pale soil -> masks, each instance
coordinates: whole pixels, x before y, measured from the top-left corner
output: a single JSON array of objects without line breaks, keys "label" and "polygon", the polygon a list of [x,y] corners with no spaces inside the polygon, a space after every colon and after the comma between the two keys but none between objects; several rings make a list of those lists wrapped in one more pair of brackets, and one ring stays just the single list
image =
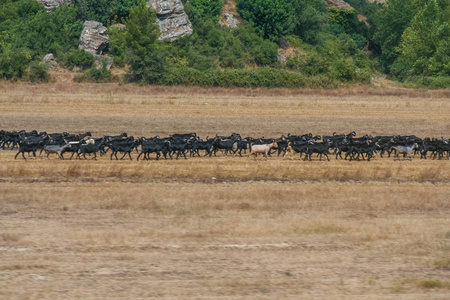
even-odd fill
[{"label": "pale soil", "polygon": [[[105,156],[96,161],[61,161],[57,159],[13,159],[17,150],[0,151],[0,299],[142,299],[146,298],[197,299],[446,299],[450,298],[450,169],[448,160],[419,160],[393,162],[391,158],[376,157],[372,162],[350,162],[337,160],[304,162],[297,157],[272,157],[267,160],[235,157],[197,158],[168,161],[111,161]],[[62,84],[34,85],[0,83],[0,128],[8,130],[33,129],[50,132],[91,132],[96,136],[126,132],[138,136],[150,136],[195,131],[201,136],[239,132],[243,135],[277,137],[283,134],[349,132],[354,130],[359,134],[414,134],[418,136],[449,137],[450,91],[419,91],[365,87],[325,91],[214,89]]]}]

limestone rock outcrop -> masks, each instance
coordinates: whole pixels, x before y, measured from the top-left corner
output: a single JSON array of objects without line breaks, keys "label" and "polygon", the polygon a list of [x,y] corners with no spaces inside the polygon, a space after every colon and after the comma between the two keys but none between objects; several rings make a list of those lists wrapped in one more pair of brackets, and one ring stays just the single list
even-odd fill
[{"label": "limestone rock outcrop", "polygon": [[51,71],[56,71],[58,67],[58,64],[55,60],[55,58],[53,54],[51,52],[43,57],[42,62],[48,66],[48,70]]},{"label": "limestone rock outcrop", "polygon": [[219,21],[219,25],[224,26],[226,26],[230,28],[236,28],[240,23],[239,21],[233,14],[229,13],[223,13],[222,16],[222,20]]},{"label": "limestone rock outcrop", "polygon": [[107,28],[102,25],[102,23],[94,21],[85,21],[83,30],[81,34],[80,39],[79,49],[85,50],[85,51],[94,55],[101,55],[103,51],[107,46],[109,42],[109,38],[107,34],[106,35]]},{"label": "limestone rock outcrop", "polygon": [[69,3],[71,1],[69,0],[36,0],[40,3],[44,5],[47,10],[48,11],[65,3]]},{"label": "limestone rock outcrop", "polygon": [[106,69],[110,69],[113,63],[113,58],[108,56],[102,55],[104,50],[106,49],[109,43],[109,38],[107,34],[106,35],[107,28],[102,25],[102,23],[94,21],[86,21],[84,24],[84,28],[81,34],[79,48],[93,55],[95,60],[95,68],[102,68],[105,61]]},{"label": "limestone rock outcrop", "polygon": [[173,41],[184,35],[191,35],[193,32],[192,25],[189,19],[184,10],[184,7],[181,0],[151,0],[147,2],[147,8],[151,5],[156,12],[157,16],[157,22],[159,26],[161,34],[158,40],[164,40]]}]

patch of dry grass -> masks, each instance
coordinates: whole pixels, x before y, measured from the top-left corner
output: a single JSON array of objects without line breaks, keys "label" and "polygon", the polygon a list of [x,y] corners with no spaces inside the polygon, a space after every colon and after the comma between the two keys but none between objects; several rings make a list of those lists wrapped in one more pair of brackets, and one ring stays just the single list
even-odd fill
[{"label": "patch of dry grass", "polygon": [[[297,156],[264,160],[237,157],[191,158],[187,160],[111,161],[104,156],[97,161],[61,161],[57,159],[14,160],[15,151],[0,151],[0,299],[93,299],[113,297],[122,299],[177,298],[237,299],[248,298],[280,299],[319,298],[324,299],[399,298],[448,298],[448,260],[450,219],[450,174],[449,161],[418,160],[394,162],[390,159],[376,157],[372,162],[350,162],[338,160],[305,162]],[[419,136],[448,136],[449,91],[434,91],[356,87],[325,91],[308,90],[216,89],[177,87],[140,87],[132,85],[58,84],[39,85],[0,83],[0,128],[74,132],[91,131],[95,136],[125,132],[138,136],[150,136],[195,131],[201,136],[239,132],[243,135],[275,137],[288,133],[330,134],[334,131],[376,134],[415,134]]]},{"label": "patch of dry grass", "polygon": [[[350,162],[342,160],[322,161],[304,161],[297,156],[289,158],[273,157],[266,160],[243,157],[226,156],[172,160],[133,161],[127,160],[121,161],[111,160],[107,157],[103,157],[96,161],[85,161],[50,159],[29,159],[25,161],[23,159],[13,160],[15,154],[11,151],[0,152],[0,178],[6,178],[26,179],[35,178],[39,180],[67,180],[71,178],[81,178],[92,181],[104,178],[120,178],[135,181],[178,178],[178,180],[193,181],[211,181],[215,179],[220,181],[273,180],[323,180],[346,181],[407,181],[430,182],[448,182],[450,178],[450,168],[447,168],[448,161],[430,160],[395,161],[387,158],[376,158],[370,162]],[[136,154],[132,155],[136,158]]]}]

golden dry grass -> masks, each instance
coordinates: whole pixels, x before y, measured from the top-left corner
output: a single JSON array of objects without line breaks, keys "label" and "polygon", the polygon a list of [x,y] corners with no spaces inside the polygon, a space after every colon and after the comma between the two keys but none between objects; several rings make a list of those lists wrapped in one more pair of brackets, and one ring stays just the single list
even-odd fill
[{"label": "golden dry grass", "polygon": [[[448,299],[450,295],[448,267],[450,252],[450,169],[448,160],[426,160],[398,161],[377,157],[372,162],[350,162],[337,160],[304,162],[297,157],[260,159],[233,157],[200,158],[160,161],[111,161],[103,156],[97,161],[61,161],[57,159],[14,160],[15,151],[0,151],[0,299],[146,299],[150,298],[261,299]],[[330,134],[334,131],[376,134],[415,134],[419,136],[448,136],[450,104],[448,91],[426,91],[362,87],[325,91],[214,89],[62,84],[36,85],[0,83],[0,128],[74,132],[90,131],[97,136],[125,131],[136,136],[148,136],[195,131],[202,136],[238,132],[244,135],[276,137],[283,133],[299,133]]]}]

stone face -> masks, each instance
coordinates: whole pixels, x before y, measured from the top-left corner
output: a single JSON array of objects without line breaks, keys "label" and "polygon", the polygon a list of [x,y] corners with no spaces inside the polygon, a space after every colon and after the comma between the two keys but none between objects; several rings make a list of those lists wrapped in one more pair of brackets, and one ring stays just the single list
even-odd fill
[{"label": "stone face", "polygon": [[223,18],[223,21],[219,21],[219,25],[224,26],[226,26],[230,28],[236,28],[240,23],[232,14],[228,13],[224,13],[222,14]]},{"label": "stone face", "polygon": [[333,7],[339,9],[352,9],[353,7],[344,1],[342,0],[324,0],[327,2],[327,6],[329,7]]},{"label": "stone face", "polygon": [[48,11],[65,3],[69,3],[71,1],[69,0],[36,0],[40,3],[44,5],[47,10]]},{"label": "stone face", "polygon": [[48,70],[50,71],[54,71],[57,70],[58,65],[56,61],[55,60],[54,55],[52,53],[48,53],[50,54],[45,55],[42,61],[44,63],[48,66]]},{"label": "stone face", "polygon": [[94,55],[101,55],[103,51],[107,46],[109,42],[109,38],[107,34],[106,35],[107,28],[102,25],[102,23],[94,21],[85,21],[83,30],[81,34],[80,39],[79,49],[85,50],[85,51]]},{"label": "stone face", "polygon": [[193,32],[191,23],[189,19],[184,10],[184,7],[180,0],[151,0],[147,2],[147,8],[151,5],[156,12],[158,18],[157,23],[159,26],[161,34],[158,40],[164,40],[173,41],[184,35],[191,35]]}]

